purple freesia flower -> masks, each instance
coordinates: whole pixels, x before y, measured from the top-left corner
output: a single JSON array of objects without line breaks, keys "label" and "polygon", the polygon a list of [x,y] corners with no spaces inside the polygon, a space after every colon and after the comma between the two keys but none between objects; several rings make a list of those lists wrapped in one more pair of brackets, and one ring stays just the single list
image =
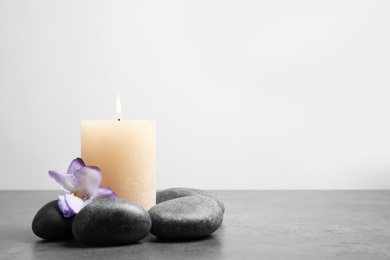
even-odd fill
[{"label": "purple freesia flower", "polygon": [[86,166],[84,162],[81,158],[77,158],[72,161],[66,174],[59,171],[49,171],[49,176],[67,193],[59,195],[58,200],[58,205],[64,216],[65,217],[71,217],[77,214],[85,206],[96,200],[108,198],[118,198],[114,191],[107,187],[100,187],[102,176],[101,170],[97,167],[93,166]]}]

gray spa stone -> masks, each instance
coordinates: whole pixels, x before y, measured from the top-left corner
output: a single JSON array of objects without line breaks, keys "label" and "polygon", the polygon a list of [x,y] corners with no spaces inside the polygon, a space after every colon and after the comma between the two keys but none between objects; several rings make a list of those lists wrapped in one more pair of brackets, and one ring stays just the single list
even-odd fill
[{"label": "gray spa stone", "polygon": [[221,208],[223,213],[225,212],[225,208],[223,203],[215,197],[209,193],[205,191],[198,189],[190,188],[174,187],[176,188],[171,188],[161,191],[157,192],[156,196],[156,200],[157,204],[158,204],[165,201],[177,198],[189,196],[200,196],[198,195],[204,196],[210,198],[214,200],[218,203]]},{"label": "gray spa stone", "polygon": [[223,213],[221,208],[216,201],[210,198],[202,196],[187,196],[162,202],[156,205],[149,210],[149,214],[152,220],[152,227],[150,232],[157,237],[178,239],[183,238],[195,238],[207,236],[216,231],[221,226],[223,219]]},{"label": "gray spa stone", "polygon": [[151,226],[151,220],[148,214],[143,207],[133,201],[122,199],[101,199],[103,200],[98,200],[84,207],[76,216],[73,223],[72,229],[75,239],[85,244],[100,245],[109,245],[130,244],[145,238],[149,233]]},{"label": "gray spa stone", "polygon": [[65,218],[62,213],[59,209],[58,204],[58,200],[53,200],[45,205],[38,211],[33,220],[32,225],[32,229],[35,235],[43,239],[50,240],[64,240],[73,238],[72,231],[72,224],[74,217],[69,218]]}]

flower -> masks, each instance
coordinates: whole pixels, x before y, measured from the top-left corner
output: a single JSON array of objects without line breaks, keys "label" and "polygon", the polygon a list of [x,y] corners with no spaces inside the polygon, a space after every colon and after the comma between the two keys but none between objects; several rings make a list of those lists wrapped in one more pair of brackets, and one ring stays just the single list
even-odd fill
[{"label": "flower", "polygon": [[108,198],[118,198],[114,191],[113,191],[108,187],[100,187],[102,176],[101,170],[97,167],[93,166],[86,166],[84,162],[81,158],[77,158],[72,161],[68,169],[66,174],[59,171],[49,171],[49,176],[67,193],[59,195],[58,200],[58,206],[64,217],[71,217],[77,214],[85,206],[96,200]]}]

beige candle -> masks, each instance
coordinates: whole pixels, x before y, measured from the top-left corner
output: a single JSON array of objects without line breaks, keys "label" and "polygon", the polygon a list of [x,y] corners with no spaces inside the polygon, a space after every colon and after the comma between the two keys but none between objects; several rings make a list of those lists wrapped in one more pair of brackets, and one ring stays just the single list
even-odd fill
[{"label": "beige candle", "polygon": [[102,170],[102,181],[101,186],[106,186],[111,188],[119,197],[137,202],[147,210],[156,204],[155,174],[156,152],[156,138],[155,121],[121,121],[106,121],[96,120],[82,121],[81,134],[81,156],[86,165],[97,166]]}]

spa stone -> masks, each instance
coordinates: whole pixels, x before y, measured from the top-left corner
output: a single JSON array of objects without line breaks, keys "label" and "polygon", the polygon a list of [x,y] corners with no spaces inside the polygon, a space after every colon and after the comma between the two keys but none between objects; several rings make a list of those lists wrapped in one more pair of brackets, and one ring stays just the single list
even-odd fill
[{"label": "spa stone", "polygon": [[221,208],[215,200],[202,196],[187,196],[162,202],[156,205],[149,210],[149,214],[152,220],[152,227],[150,232],[157,237],[175,239],[204,237],[209,235],[217,230],[221,226],[223,219],[223,213]]},{"label": "spa stone", "polygon": [[122,199],[101,199],[103,200],[98,200],[84,207],[76,216],[73,223],[72,229],[75,239],[85,244],[98,245],[111,245],[130,244],[145,238],[149,233],[151,226],[151,220],[148,214],[143,207],[133,201]]},{"label": "spa stone", "polygon": [[74,217],[69,218],[65,218],[62,213],[59,209],[58,204],[58,200],[53,200],[45,205],[38,211],[33,220],[32,225],[32,229],[35,235],[43,239],[50,240],[64,240],[73,238],[72,231],[72,224]]},{"label": "spa stone", "polygon": [[158,204],[165,201],[177,198],[189,196],[204,196],[210,198],[214,200],[218,203],[221,208],[223,213],[225,212],[225,208],[223,203],[208,192],[198,189],[191,188],[187,188],[175,187],[177,188],[172,188],[157,192],[156,197],[157,204]]}]

